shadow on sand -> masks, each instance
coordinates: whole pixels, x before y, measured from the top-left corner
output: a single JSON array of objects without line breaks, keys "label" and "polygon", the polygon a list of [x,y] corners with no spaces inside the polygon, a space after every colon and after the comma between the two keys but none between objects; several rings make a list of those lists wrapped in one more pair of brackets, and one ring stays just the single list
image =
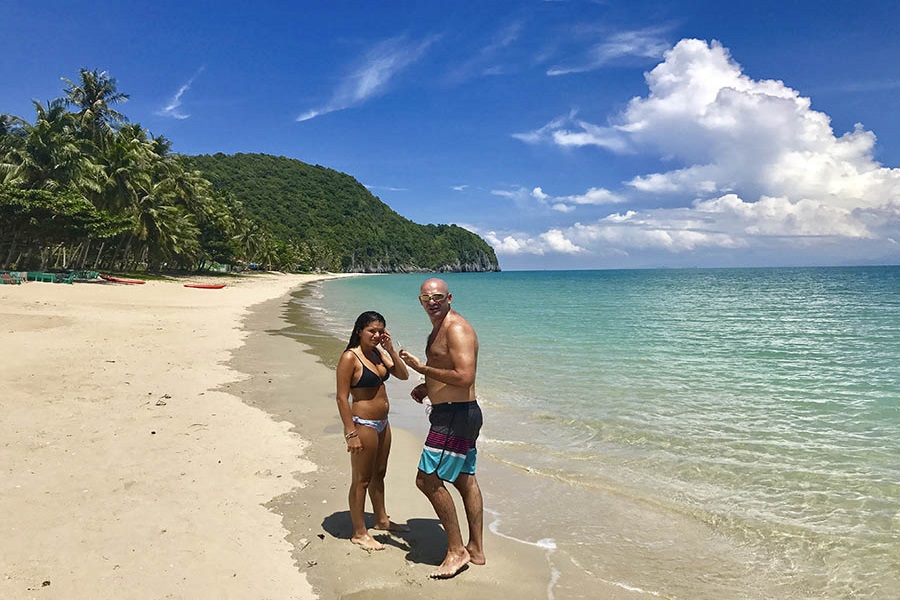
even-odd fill
[{"label": "shadow on sand", "polygon": [[[374,523],[374,515],[366,513],[365,518],[372,537],[386,546],[392,546],[407,552],[405,559],[413,563],[436,566],[441,564],[446,554],[447,548],[446,535],[437,518],[426,519],[422,518],[410,519],[406,524],[410,528],[410,532],[390,532],[371,529]],[[322,522],[322,529],[335,538],[349,540],[352,535],[352,529],[349,511],[340,511],[327,516]]]}]

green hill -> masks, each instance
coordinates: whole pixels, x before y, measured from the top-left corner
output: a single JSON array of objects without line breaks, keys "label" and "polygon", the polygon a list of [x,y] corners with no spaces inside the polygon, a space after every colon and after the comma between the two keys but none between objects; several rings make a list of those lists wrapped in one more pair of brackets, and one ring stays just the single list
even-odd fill
[{"label": "green hill", "polygon": [[308,267],[349,272],[489,271],[499,271],[499,266],[493,249],[477,235],[455,225],[419,225],[399,215],[373,195],[353,177],[325,167],[309,165],[298,160],[261,154],[218,155],[181,156],[184,166],[198,171],[213,184],[215,190],[240,202],[247,214],[269,230],[274,237],[302,248],[309,259]]}]

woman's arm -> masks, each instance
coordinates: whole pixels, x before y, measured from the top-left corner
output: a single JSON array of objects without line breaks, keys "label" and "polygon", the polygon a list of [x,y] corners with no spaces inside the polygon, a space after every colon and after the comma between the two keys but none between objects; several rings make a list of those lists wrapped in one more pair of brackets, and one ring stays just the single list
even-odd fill
[{"label": "woman's arm", "polygon": [[385,335],[382,340],[381,345],[377,347],[381,353],[384,361],[390,373],[400,380],[407,380],[409,376],[408,370],[406,364],[400,357],[397,351],[394,347],[389,333],[385,331]]},{"label": "woman's arm", "polygon": [[351,351],[345,351],[340,358],[336,371],[336,399],[338,411],[343,425],[344,436],[348,443],[348,450],[356,444],[361,445],[356,435],[356,428],[352,418],[352,413],[350,403],[350,385],[357,363]]}]

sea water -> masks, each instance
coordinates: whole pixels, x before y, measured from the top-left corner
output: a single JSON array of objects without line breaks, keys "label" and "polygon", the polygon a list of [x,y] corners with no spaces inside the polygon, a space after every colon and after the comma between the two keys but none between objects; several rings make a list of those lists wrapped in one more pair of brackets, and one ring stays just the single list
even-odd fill
[{"label": "sea water", "polygon": [[[486,417],[478,452],[489,472],[479,471],[491,527],[497,533],[546,548],[553,575],[546,592],[550,598],[594,598],[590,580],[613,585],[637,597],[692,598],[900,598],[900,267],[502,272],[443,275],[453,296],[452,306],[474,324],[480,343],[477,390]],[[424,275],[380,275],[331,280],[317,284],[302,302],[322,330],[346,340],[356,316],[365,309],[381,311],[397,344],[422,357],[430,324],[416,297]],[[394,397],[392,412],[411,411],[415,406]]]}]

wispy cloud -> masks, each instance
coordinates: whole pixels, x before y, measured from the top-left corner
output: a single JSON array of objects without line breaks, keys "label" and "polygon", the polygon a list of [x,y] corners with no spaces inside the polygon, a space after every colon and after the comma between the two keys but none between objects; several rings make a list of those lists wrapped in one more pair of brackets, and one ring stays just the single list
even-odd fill
[{"label": "wispy cloud", "polygon": [[886,91],[900,89],[900,79],[891,79],[872,81],[851,82],[842,84],[832,87],[817,88],[821,91],[832,91],[857,93],[862,92],[871,92]]},{"label": "wispy cloud", "polygon": [[572,110],[568,116],[555,119],[538,129],[528,132],[510,134],[514,138],[530,144],[549,143],[564,147],[598,146],[619,153],[625,153],[629,151],[627,138],[615,128],[599,126],[576,118],[577,112]]},{"label": "wispy cloud", "polygon": [[492,38],[472,56],[459,64],[446,76],[451,83],[458,83],[474,77],[487,76],[496,76],[505,74],[510,68],[502,62],[505,54],[521,38],[524,27],[523,22],[515,21],[504,26],[494,34]]},{"label": "wispy cloud", "polygon": [[155,113],[160,116],[173,118],[181,120],[189,118],[190,114],[185,114],[180,111],[182,97],[191,87],[194,81],[204,69],[204,67],[200,67],[189,80],[178,89],[167,105]]},{"label": "wispy cloud", "polygon": [[402,188],[387,186],[374,185],[364,184],[364,188],[365,187],[370,190],[398,191],[408,191],[408,188]]},{"label": "wispy cloud", "polygon": [[307,111],[297,117],[296,121],[306,121],[322,115],[356,106],[375,96],[385,93],[393,79],[401,72],[419,60],[435,40],[430,38],[417,42],[410,42],[402,38],[393,38],[382,42],[370,49],[361,60],[361,64],[346,76],[333,92],[331,100],[324,105]]},{"label": "wispy cloud", "polygon": [[632,31],[622,31],[607,36],[601,41],[593,43],[587,48],[580,51],[578,55],[567,64],[552,67],[547,71],[547,75],[555,76],[592,71],[605,66],[619,59],[633,57],[657,59],[671,46],[664,40],[665,29],[658,27],[651,27]]}]

